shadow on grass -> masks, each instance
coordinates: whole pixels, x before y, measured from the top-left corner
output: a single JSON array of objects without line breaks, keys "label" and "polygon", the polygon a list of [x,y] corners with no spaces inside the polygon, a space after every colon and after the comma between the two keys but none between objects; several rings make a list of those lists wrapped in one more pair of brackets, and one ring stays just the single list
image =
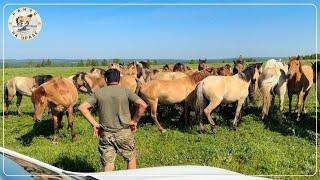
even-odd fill
[{"label": "shadow on grass", "polygon": [[296,113],[290,113],[286,112],[282,115],[276,110],[278,109],[272,108],[270,114],[263,122],[265,125],[269,130],[281,133],[283,135],[291,135],[296,136],[307,139],[308,140],[313,141],[317,138],[316,133],[316,127],[318,131],[320,130],[319,125],[317,128],[316,126],[316,122],[317,120],[319,124],[319,116],[316,121],[316,114],[315,112],[309,113],[302,113],[300,117],[300,121],[296,121]]},{"label": "shadow on grass", "polygon": [[[158,106],[157,118],[159,122],[164,129],[178,130],[183,131],[185,130],[184,120],[181,120],[179,119],[183,112],[181,111],[183,110],[182,106],[178,105],[162,105]],[[140,122],[139,120],[139,125],[143,126],[144,124],[151,123],[155,125],[155,124],[152,118],[151,117],[150,113],[151,111],[149,107],[146,111],[145,116],[141,117]]]},{"label": "shadow on grass", "polygon": [[[8,117],[13,116],[19,117],[17,112],[15,111],[8,111]],[[33,117],[34,113],[32,112],[23,112],[22,116],[25,115],[27,115]],[[0,112],[1,115],[3,113],[1,112]]]},{"label": "shadow on grass", "polygon": [[76,156],[71,158],[66,156],[59,156],[57,160],[52,165],[62,169],[75,172],[95,172],[95,170],[93,166],[86,161],[85,157]]},{"label": "shadow on grass", "polygon": [[43,120],[39,122],[35,123],[34,124],[32,130],[31,130],[27,133],[23,135],[19,138],[18,139],[21,143],[24,146],[28,146],[31,144],[34,137],[43,136],[48,137],[52,135],[53,133],[53,131],[52,120],[50,119],[46,120]]}]

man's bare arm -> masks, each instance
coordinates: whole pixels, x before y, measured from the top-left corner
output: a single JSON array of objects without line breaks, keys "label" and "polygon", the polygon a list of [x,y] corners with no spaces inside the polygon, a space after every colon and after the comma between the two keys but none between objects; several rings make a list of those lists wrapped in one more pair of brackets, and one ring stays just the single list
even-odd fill
[{"label": "man's bare arm", "polygon": [[134,104],[136,108],[135,107],[136,112],[135,110],[134,114],[132,118],[132,122],[133,120],[136,124],[138,122],[140,118],[143,114],[147,107],[147,104],[141,99],[139,99],[135,101]]},{"label": "man's bare arm", "polygon": [[95,120],[93,116],[91,114],[89,110],[89,109],[91,106],[88,102],[84,102],[80,104],[79,108],[78,108],[83,115],[92,126],[97,125],[99,125]]}]

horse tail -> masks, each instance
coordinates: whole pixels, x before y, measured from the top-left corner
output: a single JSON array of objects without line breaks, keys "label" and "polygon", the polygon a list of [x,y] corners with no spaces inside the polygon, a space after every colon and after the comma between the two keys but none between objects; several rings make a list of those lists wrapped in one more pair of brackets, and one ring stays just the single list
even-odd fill
[{"label": "horse tail", "polygon": [[274,93],[274,88],[276,87],[274,87],[269,84],[263,84],[261,89],[261,93],[263,98],[261,99],[263,99],[262,104],[262,117],[263,119],[268,115],[269,107],[270,109],[271,97],[271,93]]},{"label": "horse tail", "polygon": [[200,120],[201,120],[203,116],[203,112],[206,104],[206,100],[203,94],[203,82],[201,82],[196,86],[195,93],[195,111],[197,115],[198,113],[199,119]]}]

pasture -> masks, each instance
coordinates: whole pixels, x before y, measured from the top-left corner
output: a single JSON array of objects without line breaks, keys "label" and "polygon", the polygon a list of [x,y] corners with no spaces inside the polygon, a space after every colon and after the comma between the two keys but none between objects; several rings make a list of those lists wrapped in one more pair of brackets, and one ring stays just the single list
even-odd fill
[{"label": "pasture", "polygon": [[[245,108],[238,128],[235,132],[230,127],[232,123],[234,109],[228,109],[213,115],[217,117],[217,131],[215,135],[207,133],[202,135],[197,133],[198,125],[189,130],[185,130],[182,122],[172,120],[181,113],[181,108],[174,106],[170,112],[164,107],[160,108],[159,121],[168,131],[161,135],[152,120],[148,109],[146,115],[140,120],[136,137],[138,156],[138,168],[160,166],[183,165],[205,165],[223,168],[249,175],[313,175],[316,170],[316,127],[316,99],[315,86],[313,86],[306,102],[307,114],[302,114],[300,122],[296,122],[293,117],[284,112],[283,118],[278,112],[278,98],[276,102],[276,108],[271,108],[271,116],[265,123],[261,119],[261,113],[259,95],[256,96],[256,102]],[[71,142],[71,134],[67,131],[66,116],[63,121],[64,127],[59,134],[60,139],[57,145],[52,144],[51,139],[53,132],[52,122],[49,115],[45,113],[44,120],[35,125],[32,118],[33,112],[33,106],[29,97],[23,97],[21,108],[24,113],[22,117],[15,116],[15,98],[9,109],[9,118],[0,123],[4,126],[4,145],[5,147],[67,170],[88,172],[101,171],[101,166],[97,149],[98,139],[92,136],[92,128],[78,110],[74,115],[74,125],[77,136],[76,142]],[[4,77],[5,81],[15,76],[31,76],[39,74],[51,74],[55,76],[68,76],[80,71],[89,72],[90,67],[47,67],[42,68],[15,68],[5,69]],[[121,157],[117,157],[116,164],[116,170],[125,169],[125,163]],[[288,111],[288,98],[286,94],[285,103],[285,111]],[[79,103],[83,100],[85,95],[80,93]],[[210,66],[218,67],[222,64],[210,64]],[[209,128],[207,121],[204,121],[208,132]],[[295,105],[296,97],[294,97],[293,105]],[[197,65],[190,65],[193,69]]]}]

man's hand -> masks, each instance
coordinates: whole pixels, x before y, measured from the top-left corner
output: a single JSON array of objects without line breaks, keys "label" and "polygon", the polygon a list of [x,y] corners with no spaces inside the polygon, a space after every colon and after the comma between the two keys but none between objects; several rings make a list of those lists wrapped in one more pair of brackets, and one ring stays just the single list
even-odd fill
[{"label": "man's hand", "polygon": [[99,132],[100,126],[98,123],[95,123],[93,126],[93,134],[95,137],[99,137],[100,136]]},{"label": "man's hand", "polygon": [[132,120],[131,121],[129,125],[132,132],[135,133],[137,130],[137,122]]},{"label": "man's hand", "polygon": [[88,102],[84,102],[82,103],[81,103],[78,109],[80,110],[80,111],[91,125],[93,126],[93,135],[97,137],[99,136],[99,130],[100,126],[91,114],[89,110],[89,109],[91,106]]}]

